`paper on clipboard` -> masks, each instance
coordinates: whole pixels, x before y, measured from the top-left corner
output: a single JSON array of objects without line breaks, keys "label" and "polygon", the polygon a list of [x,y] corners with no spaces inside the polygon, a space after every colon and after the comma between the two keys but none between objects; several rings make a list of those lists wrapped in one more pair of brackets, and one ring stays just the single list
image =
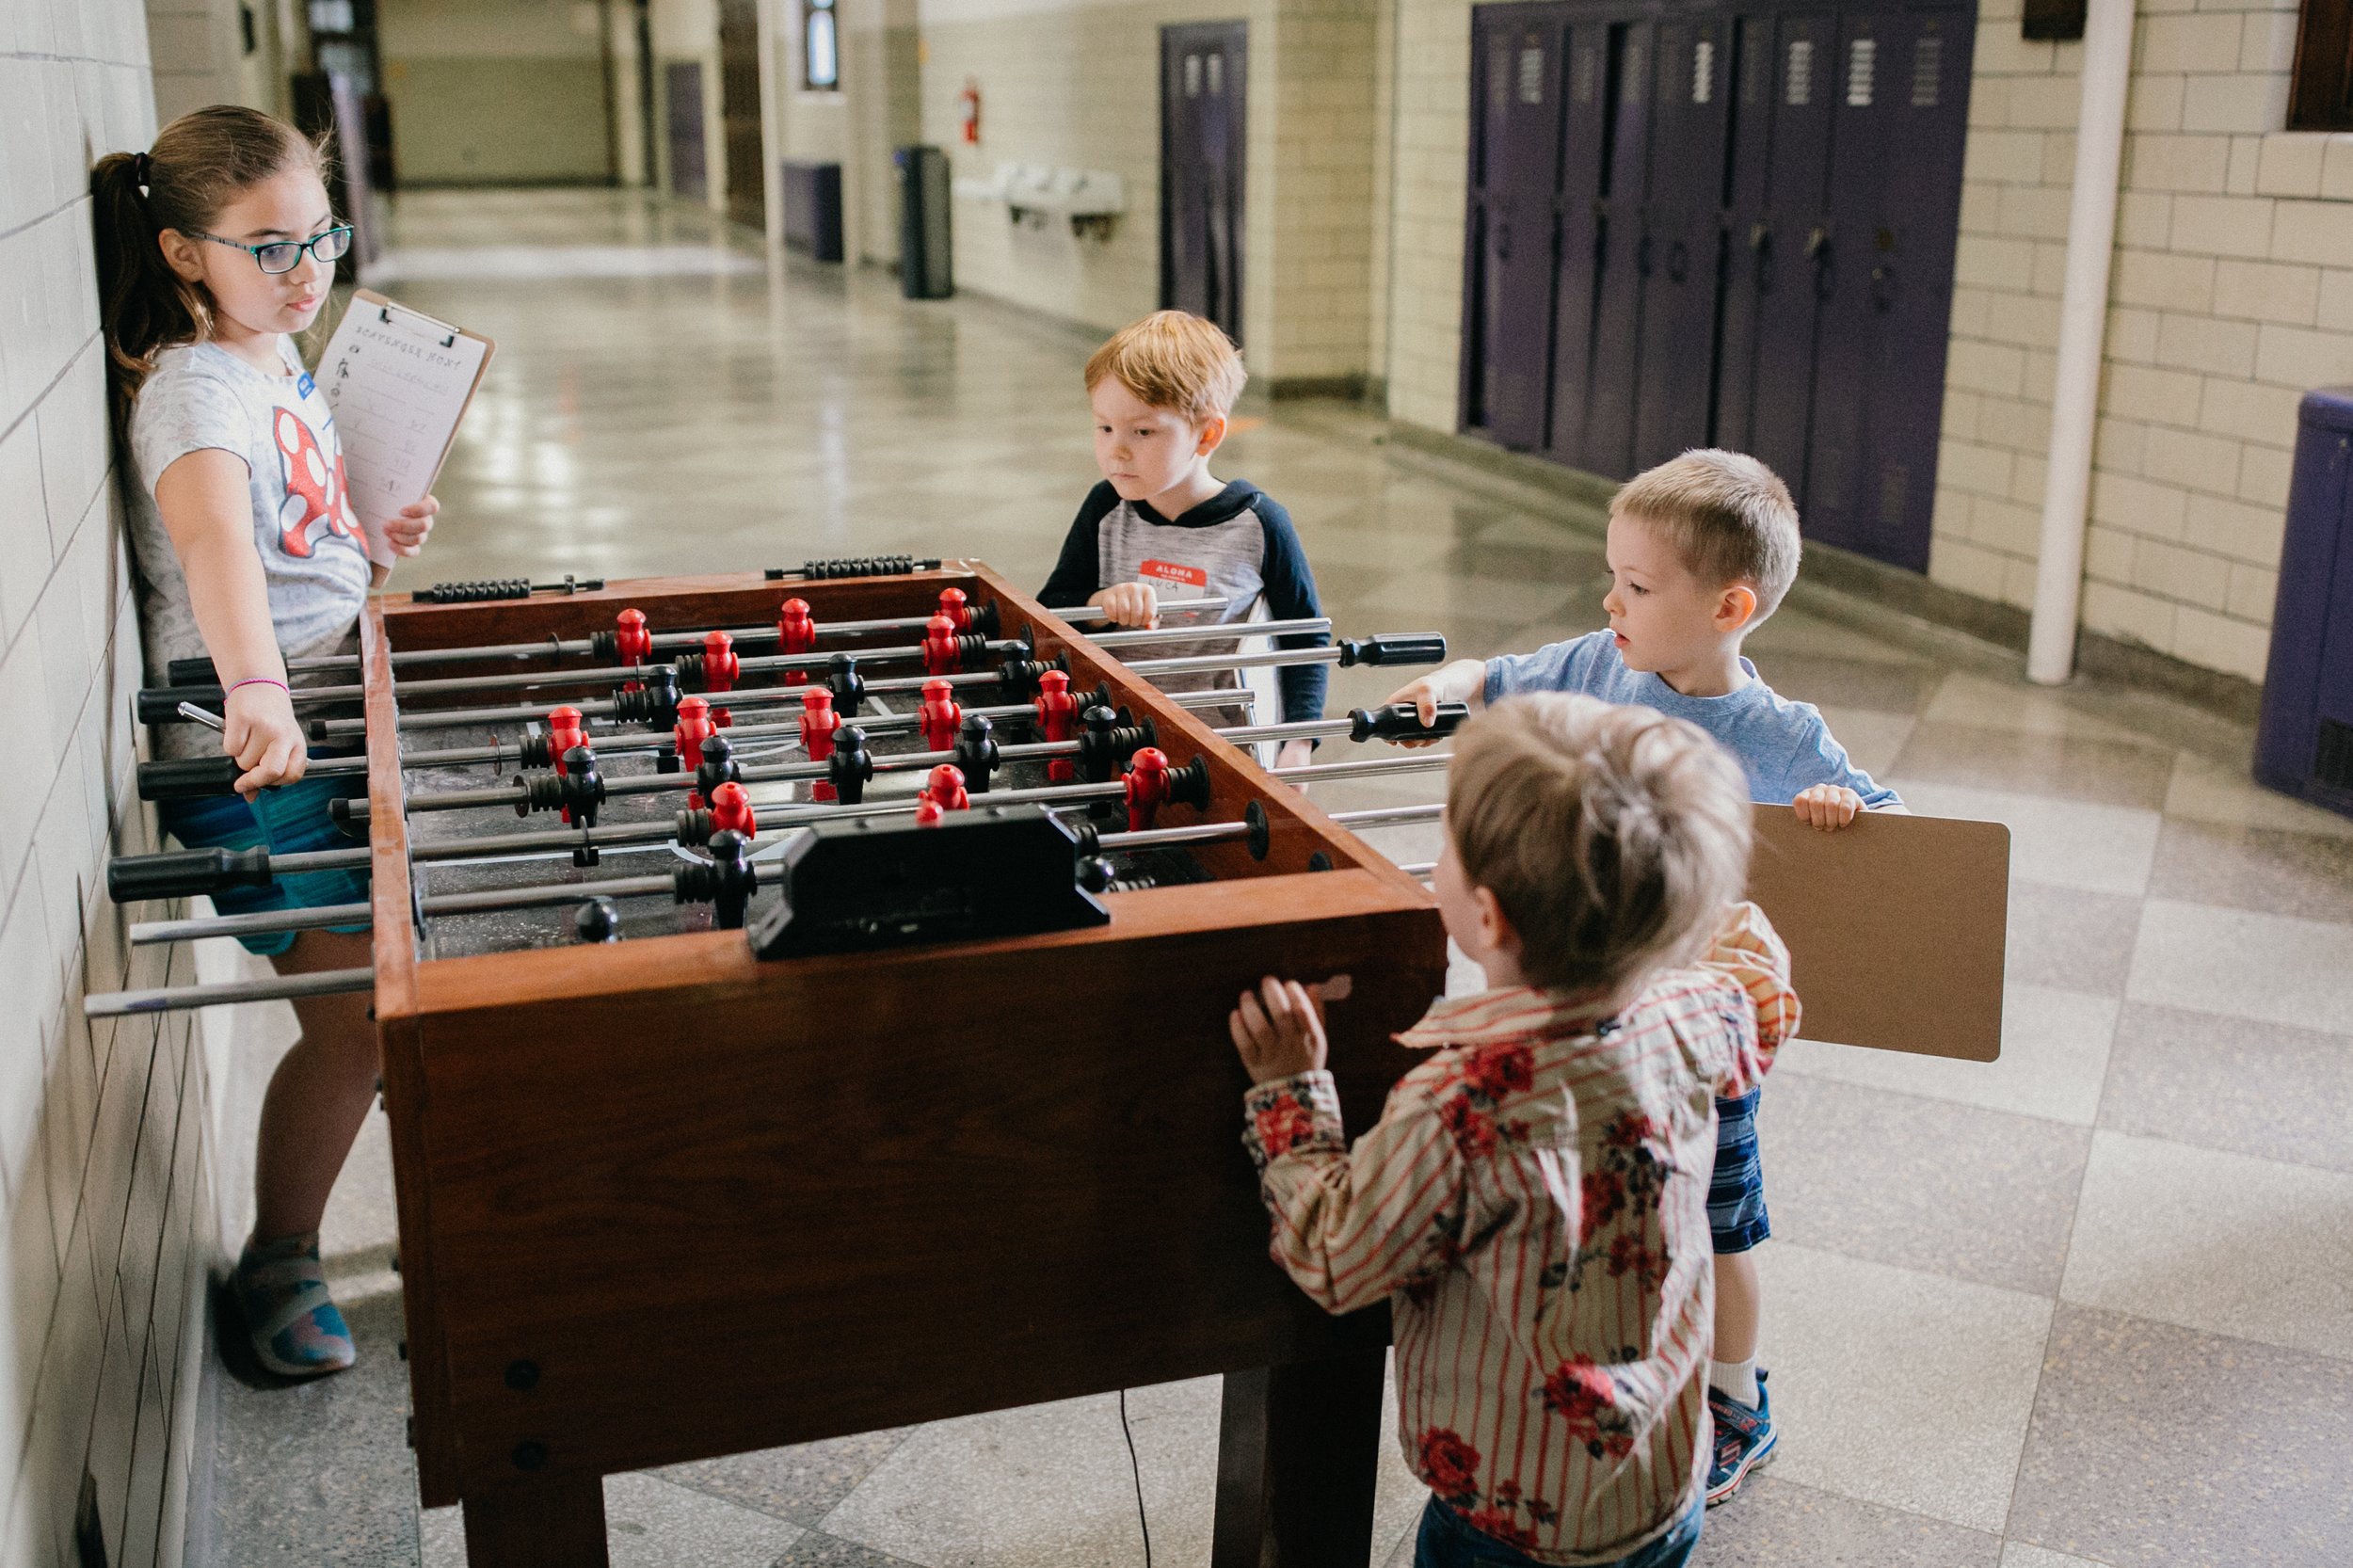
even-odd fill
[{"label": "paper on clipboard", "polygon": [[383,533],[386,521],[429,492],[494,347],[492,342],[362,289],[356,292],[315,372],[334,417],[344,465],[348,499],[366,534],[370,561],[388,568],[395,559]]}]

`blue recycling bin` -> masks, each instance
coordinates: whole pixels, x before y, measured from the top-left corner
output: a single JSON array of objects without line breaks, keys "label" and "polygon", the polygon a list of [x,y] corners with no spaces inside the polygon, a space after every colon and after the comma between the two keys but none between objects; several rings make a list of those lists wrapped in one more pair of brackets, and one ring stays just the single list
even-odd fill
[{"label": "blue recycling bin", "polygon": [[2320,806],[2353,816],[2353,388],[2329,388],[2312,391],[2302,401],[2254,767],[2259,782]]}]

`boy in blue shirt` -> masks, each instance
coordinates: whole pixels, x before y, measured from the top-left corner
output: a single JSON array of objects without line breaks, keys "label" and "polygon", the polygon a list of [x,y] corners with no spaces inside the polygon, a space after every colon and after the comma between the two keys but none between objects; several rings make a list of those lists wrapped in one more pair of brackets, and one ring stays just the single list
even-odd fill
[{"label": "boy in blue shirt", "polygon": [[[1757,458],[1723,451],[1692,451],[1633,478],[1613,498],[1606,545],[1613,584],[1604,600],[1609,628],[1522,655],[1456,662],[1394,694],[1390,702],[1415,702],[1430,724],[1440,701],[1464,701],[1475,708],[1519,692],[1566,691],[1657,710],[1705,728],[1741,761],[1755,803],[1792,805],[1801,822],[1825,832],[1849,824],[1859,810],[1903,809],[1899,797],[1855,766],[1813,705],[1787,700],[1769,689],[1741,652],[1742,642],[1777,607],[1797,575],[1801,544],[1796,508],[1784,483]],[[1736,1100],[1718,1100],[1718,1144],[1708,1205],[1716,1260],[1715,1337],[1708,1400],[1717,1436],[1707,1492],[1710,1505],[1726,1500],[1778,1445],[1765,1381],[1755,1363],[1762,1284],[1752,1250],[1769,1234],[1755,1138],[1756,1090]]]}]

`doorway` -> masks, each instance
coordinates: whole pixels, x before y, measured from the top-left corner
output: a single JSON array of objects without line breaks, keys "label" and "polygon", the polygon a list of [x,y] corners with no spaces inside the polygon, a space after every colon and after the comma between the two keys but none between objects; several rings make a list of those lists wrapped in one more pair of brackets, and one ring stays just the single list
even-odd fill
[{"label": "doorway", "polygon": [[1161,30],[1161,305],[1204,316],[1241,342],[1243,184],[1246,151],[1246,23],[1231,22],[1164,26]]},{"label": "doorway", "polygon": [[721,62],[720,76],[727,211],[731,220],[753,229],[765,231],[765,149],[762,121],[757,0],[720,0],[719,22]]},{"label": "doorway", "polygon": [[709,195],[702,63],[697,60],[666,62],[664,69],[664,115],[668,147],[669,193],[675,198],[692,200],[706,200]]}]

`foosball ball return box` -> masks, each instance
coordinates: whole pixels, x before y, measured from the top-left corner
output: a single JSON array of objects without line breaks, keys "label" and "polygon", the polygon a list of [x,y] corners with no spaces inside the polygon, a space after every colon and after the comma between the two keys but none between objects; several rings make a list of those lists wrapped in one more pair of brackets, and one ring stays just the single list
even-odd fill
[{"label": "foosball ball return box", "polygon": [[[648,581],[562,596],[454,605],[379,600],[362,623],[376,1011],[397,1188],[416,1459],[424,1504],[463,1503],[470,1560],[478,1565],[605,1563],[600,1477],[617,1472],[1201,1375],[1225,1373],[1215,1561],[1363,1564],[1369,1546],[1386,1312],[1328,1318],[1267,1261],[1266,1221],[1239,1136],[1241,1075],[1224,1020],[1238,993],[1269,972],[1352,982],[1329,1016],[1333,1063],[1353,1134],[1369,1124],[1411,1059],[1391,1041],[1443,987],[1444,935],[1424,888],[1129,669],[982,566],[947,570],[792,584],[819,624],[927,616],[952,586],[1001,638],[1029,639],[1035,662],[1065,661],[1072,688],[1106,688],[1198,792],[1192,818],[1254,827],[1192,850],[1209,879],[1097,896],[1071,887],[1071,849],[1062,848],[1063,894],[1095,905],[1081,924],[861,950],[839,929],[797,956],[760,957],[763,925],[455,957],[419,956],[391,653],[581,637],[638,608],[648,633],[774,621],[780,589],[759,576]],[[923,886],[918,867],[895,912],[918,920],[958,889]],[[887,927],[893,889],[862,888],[849,901]]]}]

